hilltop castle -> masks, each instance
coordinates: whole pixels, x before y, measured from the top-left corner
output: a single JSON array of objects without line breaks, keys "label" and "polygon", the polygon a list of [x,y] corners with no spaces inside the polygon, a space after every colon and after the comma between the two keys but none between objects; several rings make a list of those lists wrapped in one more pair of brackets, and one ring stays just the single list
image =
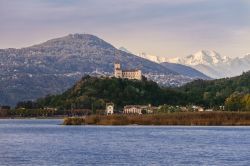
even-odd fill
[{"label": "hilltop castle", "polygon": [[142,78],[142,74],[141,70],[122,70],[121,67],[120,63],[115,63],[114,66],[114,76],[117,78],[123,78],[132,79],[141,80]]}]

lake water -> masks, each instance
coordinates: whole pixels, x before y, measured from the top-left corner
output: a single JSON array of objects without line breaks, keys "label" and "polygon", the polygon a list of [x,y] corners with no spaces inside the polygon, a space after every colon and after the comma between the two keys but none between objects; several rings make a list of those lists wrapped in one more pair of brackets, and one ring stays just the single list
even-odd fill
[{"label": "lake water", "polygon": [[99,165],[103,166],[110,165],[129,165],[133,166],[140,165],[148,165],[153,166],[164,165],[220,165],[250,165],[250,127],[194,127],[188,126],[184,127],[180,126],[103,126],[61,126],[62,120],[0,120],[0,165],[15,165],[22,166],[44,165],[48,166],[57,165]]}]

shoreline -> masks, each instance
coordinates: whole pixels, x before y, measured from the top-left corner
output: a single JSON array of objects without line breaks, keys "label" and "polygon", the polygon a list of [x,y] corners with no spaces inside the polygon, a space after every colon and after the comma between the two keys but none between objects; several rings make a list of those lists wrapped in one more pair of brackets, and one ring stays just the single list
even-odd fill
[{"label": "shoreline", "polygon": [[31,119],[29,120],[36,119],[62,119],[63,120],[65,118],[69,118],[67,117],[0,117],[0,120],[8,119],[9,120],[14,119],[12,120],[25,119]]},{"label": "shoreline", "polygon": [[203,126],[250,126],[250,112],[190,112],[188,113],[181,113],[159,114],[137,115],[92,115],[84,117],[70,117],[64,118],[63,125],[92,125],[115,126],[138,126],[142,125],[149,126]]},{"label": "shoreline", "polygon": [[70,117],[66,116],[54,117],[1,117],[0,120],[20,120],[24,119],[31,120],[51,120],[55,119],[63,121],[61,125],[75,125],[98,126],[250,126],[250,112],[175,112],[177,113],[161,114],[146,114],[142,115],[130,114],[124,114],[102,115],[92,115],[80,117]]}]

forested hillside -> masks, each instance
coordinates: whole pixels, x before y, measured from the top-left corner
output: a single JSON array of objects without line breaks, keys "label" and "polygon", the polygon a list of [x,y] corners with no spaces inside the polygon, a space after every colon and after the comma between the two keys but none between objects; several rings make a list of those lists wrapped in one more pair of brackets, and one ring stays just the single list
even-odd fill
[{"label": "forested hillside", "polygon": [[[187,97],[187,102],[211,107],[218,106],[225,104],[228,106],[228,104],[233,104],[229,102],[238,98],[237,101],[238,102],[234,101],[236,103],[241,103],[243,102],[243,104],[247,102],[250,104],[250,98],[247,97],[250,92],[250,72],[246,72],[239,76],[231,78],[227,78],[209,81],[197,80],[187,84],[179,89],[177,90],[185,93]],[[249,101],[242,101],[244,100],[249,100]],[[226,103],[224,102],[227,101]]]},{"label": "forested hillside", "polygon": [[74,107],[75,108],[101,109],[105,108],[106,102],[113,102],[116,106],[121,108],[125,105],[132,104],[147,104],[158,105],[167,103],[168,104],[181,104],[180,102],[184,101],[183,96],[179,93],[172,89],[162,88],[152,81],[148,81],[145,77],[142,81],[112,78],[98,78],[86,76],[81,79],[78,83],[68,90],[60,95],[49,96],[43,99],[38,100],[39,105],[46,106],[59,107],[67,109]]},{"label": "forested hillside", "polygon": [[97,78],[88,76],[83,78],[70,89],[60,95],[51,96],[38,100],[39,105],[63,108],[68,109],[73,107],[74,108],[103,109],[105,106],[106,102],[112,102],[119,108],[129,104],[151,104],[157,106],[162,104],[175,105],[199,105],[208,108],[218,108],[225,105],[225,109],[234,111],[239,110],[250,110],[250,71],[240,76],[232,78],[228,78],[209,81],[197,80],[182,87],[178,88],[165,88],[161,87],[152,81],[148,81],[145,77],[142,81],[112,78]]}]

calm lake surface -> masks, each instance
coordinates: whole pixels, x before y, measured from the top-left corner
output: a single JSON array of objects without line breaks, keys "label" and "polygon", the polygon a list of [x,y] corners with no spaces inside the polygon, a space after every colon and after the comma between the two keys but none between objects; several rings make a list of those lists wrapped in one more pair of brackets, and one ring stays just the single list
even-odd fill
[{"label": "calm lake surface", "polygon": [[162,165],[218,165],[250,165],[250,127],[194,127],[188,126],[184,127],[180,126],[103,126],[61,126],[62,120],[0,120],[0,165],[15,165],[22,166],[44,165],[48,166],[57,165],[129,165],[133,166],[138,165],[151,165],[155,166]]}]

